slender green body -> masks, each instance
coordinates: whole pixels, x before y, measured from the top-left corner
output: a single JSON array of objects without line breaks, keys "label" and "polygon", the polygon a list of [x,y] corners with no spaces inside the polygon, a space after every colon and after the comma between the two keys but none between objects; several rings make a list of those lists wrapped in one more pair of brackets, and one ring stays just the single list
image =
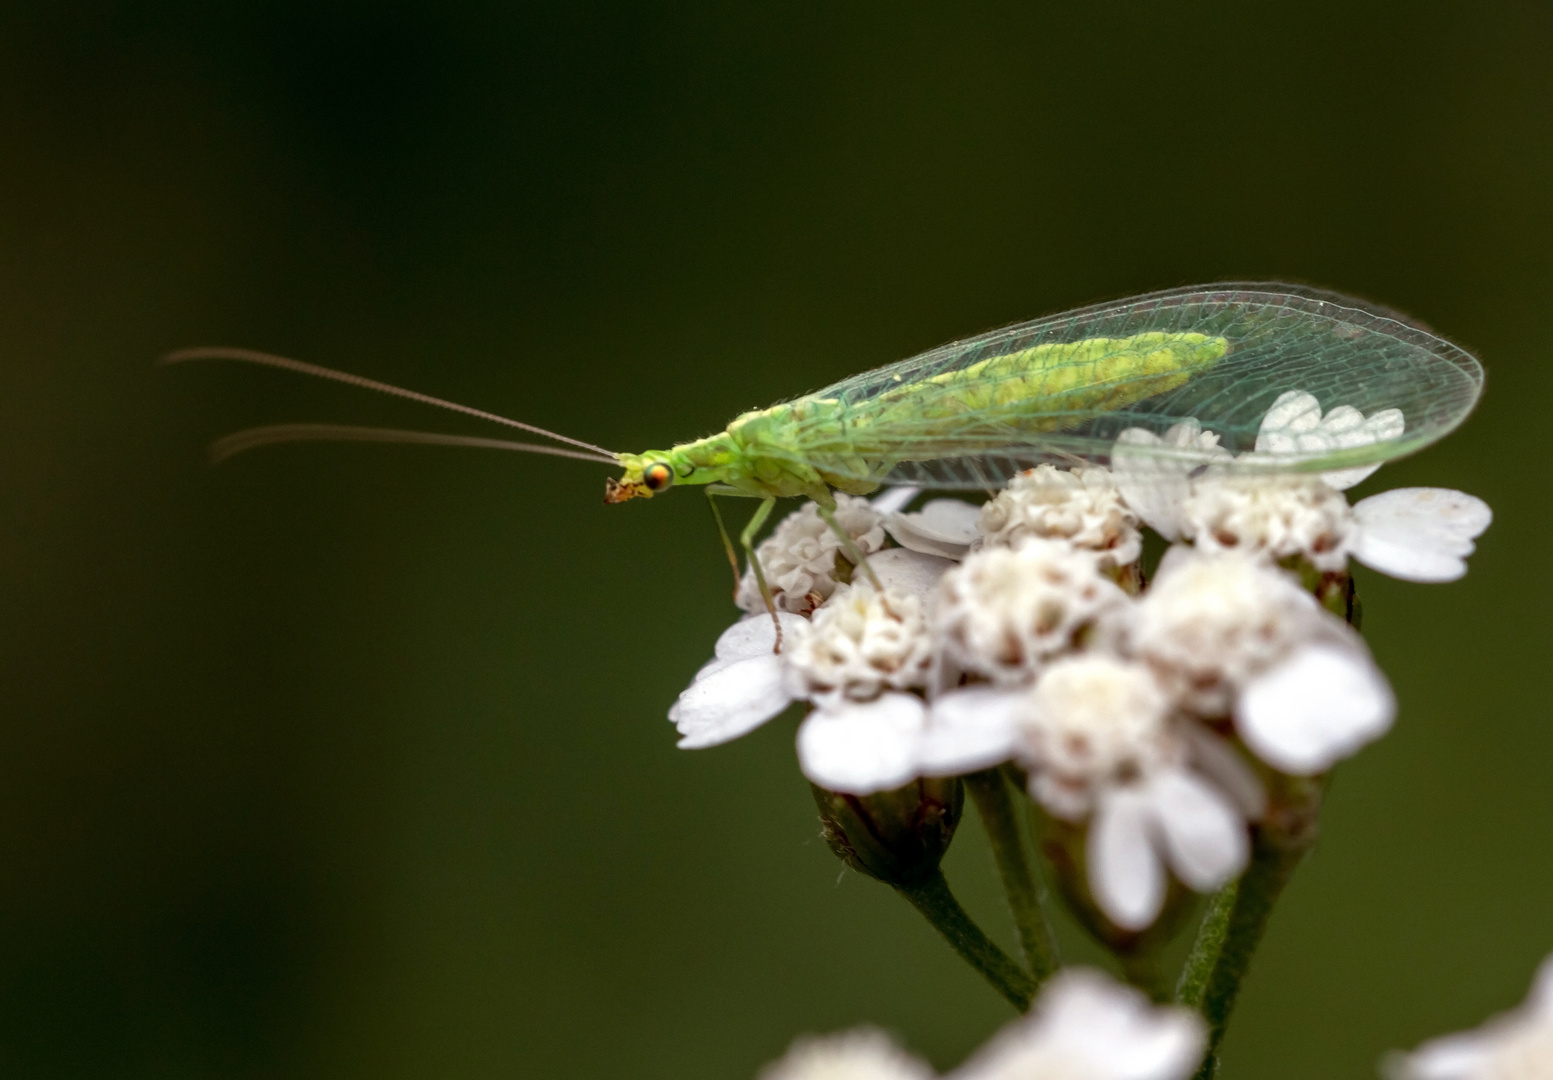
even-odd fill
[{"label": "slender green body", "polygon": [[[863,494],[882,484],[909,484],[938,489],[992,490],[1018,472],[1044,462],[1064,467],[1109,463],[1119,436],[1136,428],[1158,436],[1183,423],[1214,434],[1217,465],[1248,472],[1319,472],[1377,464],[1419,450],[1460,424],[1478,399],[1484,374],[1474,357],[1403,315],[1339,294],[1289,285],[1231,283],[1173,289],[1068,311],[957,341],[772,407],[744,414],[717,435],[652,453],[612,455],[626,470],[607,490],[608,502],[644,496],[674,484],[708,485],[715,492],[759,497],[810,496],[827,505],[831,489]],[[1316,437],[1279,450],[1259,446],[1262,423],[1282,395],[1296,391],[1344,414],[1398,413],[1406,422],[1400,433],[1368,442]],[[1179,446],[1141,450],[1134,439],[1127,453],[1182,459]]]},{"label": "slender green body", "polygon": [[[665,450],[623,454],[533,425],[348,373],[245,349],[199,348],[169,353],[164,362],[227,358],[290,370],[429,404],[542,436],[548,444],[335,424],[278,424],[235,433],[211,447],[216,459],[257,446],[308,438],[495,448],[621,465],[625,475],[607,482],[606,502],[623,502],[681,484],[704,486],[709,495],[739,495],[763,500],[739,538],[769,609],[775,610],[752,544],[778,497],[808,496],[839,537],[843,554],[873,578],[867,562],[835,520],[833,490],[863,495],[884,484],[989,491],[1034,465],[1115,465],[1115,447],[1125,443],[1128,462],[1151,456],[1170,465],[1157,475],[1178,477],[1201,465],[1251,474],[1287,471],[1314,473],[1377,465],[1425,447],[1462,423],[1480,395],[1484,372],[1474,357],[1405,316],[1351,297],[1285,284],[1228,283],[1178,288],[1085,307],[980,334],[842,381],[820,391],[738,417],[721,433]],[[1319,404],[1263,440],[1263,424],[1291,396]],[[1357,426],[1387,415],[1389,435],[1370,437]],[[739,572],[732,541],[722,533],[736,576]]]},{"label": "slender green body", "polygon": [[1197,333],[1151,332],[1118,339],[1104,338],[1040,345],[982,359],[965,366],[913,380],[890,367],[819,393],[738,416],[724,432],[662,451],[618,455],[626,474],[609,486],[608,502],[647,496],[672,484],[719,485],[728,493],[762,498],[804,496],[828,503],[831,488],[858,495],[874,490],[899,463],[981,455],[1011,448],[1095,416],[1105,415],[1184,384],[1193,374],[1216,363],[1228,350],[1226,339]]}]

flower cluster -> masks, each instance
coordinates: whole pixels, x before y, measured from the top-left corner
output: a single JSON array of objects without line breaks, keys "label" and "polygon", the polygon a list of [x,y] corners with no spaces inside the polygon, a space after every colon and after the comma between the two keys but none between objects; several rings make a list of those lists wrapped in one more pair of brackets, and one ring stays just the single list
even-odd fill
[{"label": "flower cluster", "polygon": [[[948,1075],[948,1080],[1184,1080],[1196,1069],[1206,1039],[1199,1017],[1179,1007],[1153,1007],[1140,992],[1120,986],[1097,972],[1075,968],[1054,978],[1029,1016],[1012,1022],[966,1063]],[[902,1050],[884,1034],[869,1028],[824,1038],[799,1040],[784,1058],[763,1070],[759,1080],[931,1080],[936,1074],[928,1064]]]},{"label": "flower cluster", "polygon": [[[1194,422],[1157,434],[1134,429],[1118,439],[1110,463],[1066,471],[1044,465],[1017,475],[983,506],[942,498],[909,513],[901,503],[838,497],[838,520],[867,558],[877,585],[845,561],[842,545],[810,505],[788,517],[758,550],[778,608],[769,614],[747,580],[739,602],[751,614],[721,635],[714,655],[670,712],[686,748],[712,746],[750,731],[797,700],[813,706],[797,735],[800,766],[815,785],[856,795],[892,790],[916,778],[958,776],[1009,763],[1050,818],[1081,833],[1087,892],[1107,920],[1125,932],[1150,927],[1164,907],[1171,877],[1197,892],[1218,889],[1245,868],[1250,825],[1260,819],[1280,776],[1315,776],[1387,731],[1395,711],[1392,692],[1355,630],[1328,608],[1334,580],[1346,588],[1349,558],[1409,581],[1452,581],[1491,517],[1483,502],[1455,491],[1401,488],[1350,505],[1341,491],[1374,470],[1297,475],[1256,468],[1269,454],[1360,446],[1401,433],[1401,414],[1320,409],[1313,396],[1296,392],[1280,397],[1265,417],[1255,451],[1235,459]],[[1174,542],[1144,585],[1142,525]]]}]

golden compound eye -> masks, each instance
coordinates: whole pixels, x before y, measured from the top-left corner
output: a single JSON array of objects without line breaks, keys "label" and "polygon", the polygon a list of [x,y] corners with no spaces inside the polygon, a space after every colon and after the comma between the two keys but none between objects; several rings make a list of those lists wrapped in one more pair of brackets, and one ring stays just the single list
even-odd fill
[{"label": "golden compound eye", "polygon": [[643,473],[643,481],[649,490],[657,491],[669,486],[673,479],[672,469],[664,462],[655,462],[647,467]]}]

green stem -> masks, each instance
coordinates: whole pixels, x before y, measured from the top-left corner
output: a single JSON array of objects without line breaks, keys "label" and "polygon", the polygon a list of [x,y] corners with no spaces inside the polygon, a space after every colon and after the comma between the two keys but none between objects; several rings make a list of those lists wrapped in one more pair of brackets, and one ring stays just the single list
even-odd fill
[{"label": "green stem", "polygon": [[1286,778],[1287,787],[1276,796],[1267,820],[1254,830],[1250,864],[1238,883],[1219,952],[1201,993],[1200,1010],[1210,1028],[1209,1049],[1196,1080],[1212,1080],[1218,1072],[1218,1050],[1239,992],[1275,904],[1300,862],[1315,842],[1322,783],[1320,779],[1302,780]]},{"label": "green stem", "polygon": [[953,896],[941,870],[935,870],[931,876],[916,885],[896,885],[896,889],[931,923],[956,951],[1020,1012],[1027,1010],[1036,988],[1029,976],[975,924]]},{"label": "green stem", "polygon": [[1183,968],[1175,990],[1175,1001],[1194,1009],[1200,1009],[1211,973],[1221,954],[1230,923],[1230,917],[1237,897],[1238,883],[1232,882],[1208,899],[1197,934]]},{"label": "green stem", "polygon": [[1056,971],[1058,962],[1053,935],[1042,902],[1039,886],[1030,866],[1008,783],[1000,770],[994,769],[968,775],[964,779],[986,830],[1016,925],[1023,953],[1038,986]]}]

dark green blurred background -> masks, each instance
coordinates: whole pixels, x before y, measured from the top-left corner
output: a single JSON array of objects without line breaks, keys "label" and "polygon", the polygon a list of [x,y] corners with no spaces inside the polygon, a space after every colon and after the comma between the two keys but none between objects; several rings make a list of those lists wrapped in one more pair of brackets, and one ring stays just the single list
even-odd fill
[{"label": "dark green blurred background", "polygon": [[[719,428],[735,413],[987,327],[1090,301],[1198,280],[1284,278],[1351,291],[1408,310],[1481,354],[1490,374],[1485,403],[1461,433],[1366,485],[1457,485],[1488,499],[1498,516],[1462,584],[1409,586],[1360,572],[1370,638],[1403,703],[1397,730],[1340,770],[1322,843],[1278,912],[1227,1046],[1230,1077],[1368,1077],[1381,1050],[1468,1025],[1516,1001],[1553,938],[1553,745],[1548,688],[1553,270],[1553,9],[1544,3],[634,6],[318,2],[221,5],[167,2],[0,5],[0,797],[0,1072],[15,1077],[749,1078],[797,1033],[877,1021],[947,1067],[1010,1015],[905,904],[828,855],[792,754],[793,717],[719,750],[678,752],[664,714],[730,617],[725,566],[699,495],[604,508],[601,471],[582,463],[394,447],[288,446],[206,469],[203,443],[242,425],[330,419],[492,433],[444,415],[293,376],[227,365],[157,372],[151,358],[179,345],[242,344],[347,368],[628,449],[654,447]],[[983,838],[969,825],[951,853],[951,876],[969,904],[1008,938]]]}]

